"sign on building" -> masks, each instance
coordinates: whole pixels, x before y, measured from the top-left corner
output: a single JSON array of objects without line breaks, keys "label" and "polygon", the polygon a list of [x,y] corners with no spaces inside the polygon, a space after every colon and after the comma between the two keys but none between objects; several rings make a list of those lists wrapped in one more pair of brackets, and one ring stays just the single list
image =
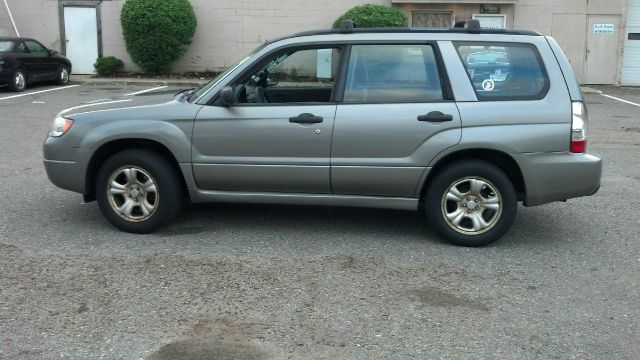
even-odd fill
[{"label": "sign on building", "polygon": [[593,27],[593,33],[596,34],[614,34],[615,28],[614,24],[594,24]]}]

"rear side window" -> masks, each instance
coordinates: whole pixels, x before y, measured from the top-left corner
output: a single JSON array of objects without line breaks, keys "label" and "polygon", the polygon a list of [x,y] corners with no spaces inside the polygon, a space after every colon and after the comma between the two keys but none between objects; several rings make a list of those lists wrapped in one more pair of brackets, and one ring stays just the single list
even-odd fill
[{"label": "rear side window", "polygon": [[10,52],[13,48],[13,42],[11,41],[0,41],[0,52]]},{"label": "rear side window", "polygon": [[443,101],[443,93],[433,48],[429,45],[354,45],[351,51],[345,88],[344,101],[354,103],[362,102],[369,103],[426,102]]},{"label": "rear side window", "polygon": [[544,98],[549,88],[549,80],[541,58],[536,48],[530,44],[506,43],[458,43],[454,44],[462,61],[479,100],[484,101],[513,100],[532,100]]}]

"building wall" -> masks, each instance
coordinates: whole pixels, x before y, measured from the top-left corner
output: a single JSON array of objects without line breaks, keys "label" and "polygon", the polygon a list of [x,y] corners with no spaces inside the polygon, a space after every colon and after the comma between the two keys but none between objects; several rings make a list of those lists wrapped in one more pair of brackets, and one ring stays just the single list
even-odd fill
[{"label": "building wall", "polygon": [[[410,16],[413,10],[453,11],[456,21],[464,20],[480,12],[480,4],[472,1],[462,4],[453,0],[450,4],[429,0],[332,0],[240,0],[236,1],[218,0],[190,0],[196,12],[198,25],[192,44],[184,57],[175,64],[174,71],[218,71],[228,66],[266,40],[294,32],[329,27],[337,17],[353,6],[365,3],[373,3],[396,7]],[[620,15],[622,27],[616,30],[620,44],[618,54],[612,54],[612,61],[617,61],[620,73],[622,59],[624,27],[627,0],[516,0],[514,4],[500,3],[501,13],[506,15],[507,27],[532,29],[556,38],[568,56],[579,80],[583,79],[587,51],[588,15]],[[46,45],[56,50],[60,50],[60,38],[58,10],[58,0],[8,0],[21,35],[38,38]],[[103,0],[100,5],[101,12],[102,52],[104,56],[113,55],[125,61],[125,71],[139,71],[127,54],[119,19],[121,8],[125,0]]]},{"label": "building wall", "polygon": [[[20,36],[27,37],[32,37],[37,39],[50,48],[59,51],[60,49],[60,43],[59,24],[57,16],[58,12],[58,0],[6,0],[9,6],[17,26]],[[3,8],[5,6],[0,2]]]},{"label": "building wall", "polygon": [[[587,33],[592,30],[587,28],[588,15],[619,15],[621,19],[621,28],[616,30],[619,43],[619,53],[612,54],[612,60],[618,63],[618,74],[620,73],[624,36],[624,15],[626,11],[626,0],[518,0],[515,5],[514,16],[514,27],[532,29],[553,37],[558,41],[571,63],[578,80],[582,82],[584,78],[584,69],[587,52]],[[619,81],[619,74],[616,80]]]}]

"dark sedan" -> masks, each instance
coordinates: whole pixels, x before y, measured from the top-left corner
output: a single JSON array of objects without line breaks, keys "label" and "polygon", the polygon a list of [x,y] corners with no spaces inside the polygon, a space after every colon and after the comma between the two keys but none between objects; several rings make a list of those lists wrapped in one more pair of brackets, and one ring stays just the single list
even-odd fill
[{"label": "dark sedan", "polygon": [[44,81],[53,81],[61,85],[69,84],[69,75],[71,71],[71,62],[65,57],[52,50],[48,49],[38,41],[28,38],[0,37],[0,85],[8,85],[11,90],[16,91],[22,91],[26,89],[27,84]]}]

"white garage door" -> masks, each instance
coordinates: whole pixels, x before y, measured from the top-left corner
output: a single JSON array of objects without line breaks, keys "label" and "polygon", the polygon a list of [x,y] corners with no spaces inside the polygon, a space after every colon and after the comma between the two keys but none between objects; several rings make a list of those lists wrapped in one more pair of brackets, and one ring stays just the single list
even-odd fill
[{"label": "white garage door", "polygon": [[623,66],[621,79],[622,85],[636,86],[640,86],[640,0],[628,0],[627,24],[625,38],[624,54],[623,61]]}]

